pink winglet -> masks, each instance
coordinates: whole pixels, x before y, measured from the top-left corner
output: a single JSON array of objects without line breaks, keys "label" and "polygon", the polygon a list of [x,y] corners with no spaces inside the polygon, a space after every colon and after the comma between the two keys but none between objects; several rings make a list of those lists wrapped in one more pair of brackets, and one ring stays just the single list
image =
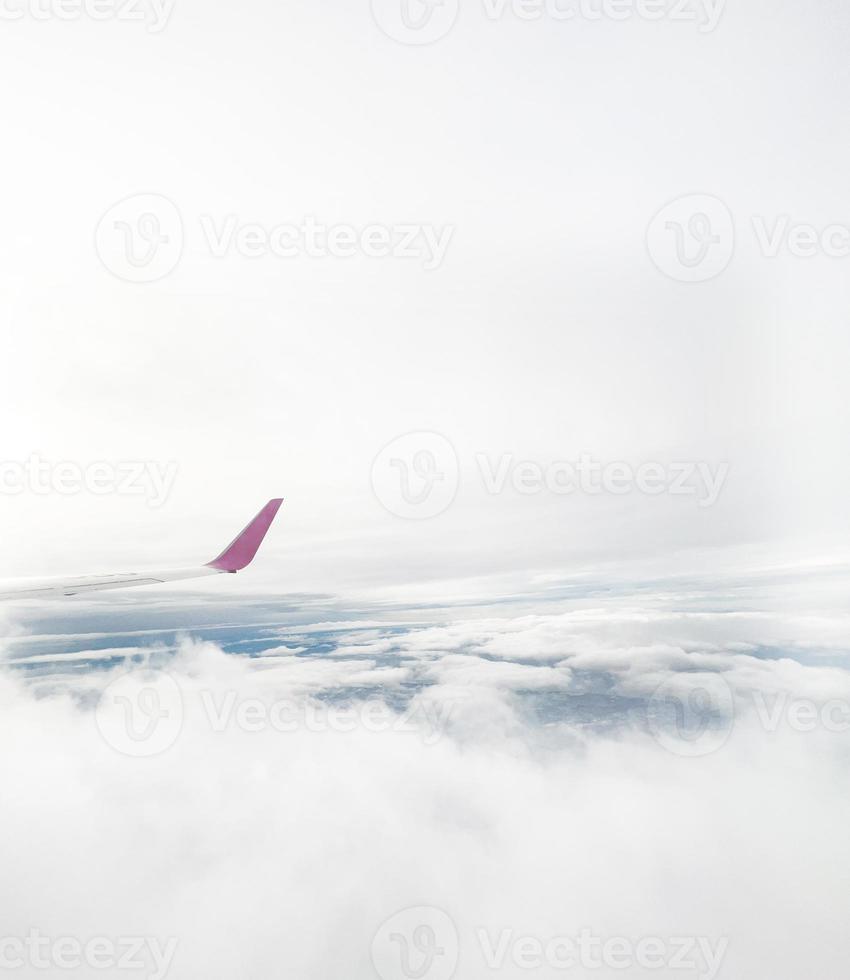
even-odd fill
[{"label": "pink winglet", "polygon": [[237,537],[216,559],[208,563],[207,567],[234,574],[248,566],[254,558],[283,501],[282,499],[272,499],[266,505]]}]

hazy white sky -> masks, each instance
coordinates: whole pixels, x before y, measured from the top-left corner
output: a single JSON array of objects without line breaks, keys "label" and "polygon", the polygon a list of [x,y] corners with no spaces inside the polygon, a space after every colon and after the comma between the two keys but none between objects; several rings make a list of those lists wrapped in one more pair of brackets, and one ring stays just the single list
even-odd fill
[{"label": "hazy white sky", "polygon": [[[532,22],[465,0],[452,29],[427,47],[400,43],[378,27],[396,15],[387,3],[260,0],[239,8],[213,0],[177,0],[162,30],[160,22],[22,17],[0,23],[0,62],[10,96],[4,108],[0,404],[4,419],[1,460],[14,466],[36,454],[49,462],[176,464],[176,480],[162,507],[125,493],[0,494],[1,576],[209,558],[270,495],[287,497],[281,531],[270,544],[263,580],[283,589],[349,587],[361,583],[569,566],[580,560],[813,535],[835,544],[846,538],[848,279],[840,229],[810,257],[780,234],[782,216],[819,229],[848,224],[847,47],[850,11],[826,0],[729,3],[711,32],[690,21],[541,16]],[[692,496],[536,492],[488,491],[477,455],[547,467],[588,454],[600,462],[729,464],[718,502],[705,508]],[[405,433],[425,431],[448,439],[457,458],[458,494],[433,520],[410,521],[389,512],[372,490],[373,463],[386,445]],[[407,225],[420,228],[418,257],[308,255],[283,258],[216,240],[227,228],[300,226],[310,217],[323,226],[381,227],[394,240]],[[661,243],[646,235],[654,216],[669,202],[694,193],[715,198],[732,213],[736,242],[727,268],[703,282],[682,282],[669,257],[676,230],[661,219]],[[161,244],[162,279],[131,283],[113,273],[151,277],[144,250],[151,234]],[[118,201],[156,194],[153,232],[142,220],[151,207],[112,212]],[[700,226],[688,225],[687,205],[671,217],[699,246]],[[428,234],[443,247],[438,268],[429,265]],[[128,229],[140,237],[121,258]]]}]

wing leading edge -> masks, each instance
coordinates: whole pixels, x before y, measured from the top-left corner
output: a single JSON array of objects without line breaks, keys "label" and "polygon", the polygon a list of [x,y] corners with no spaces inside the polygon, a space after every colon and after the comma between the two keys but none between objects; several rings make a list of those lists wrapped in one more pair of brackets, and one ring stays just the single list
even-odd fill
[{"label": "wing leading edge", "polygon": [[187,580],[222,574],[234,574],[246,568],[253,560],[283,502],[280,498],[269,501],[255,517],[219,556],[205,565],[193,568],[157,570],[86,576],[62,579],[29,580],[10,583],[0,583],[0,601],[62,598],[102,591]]}]

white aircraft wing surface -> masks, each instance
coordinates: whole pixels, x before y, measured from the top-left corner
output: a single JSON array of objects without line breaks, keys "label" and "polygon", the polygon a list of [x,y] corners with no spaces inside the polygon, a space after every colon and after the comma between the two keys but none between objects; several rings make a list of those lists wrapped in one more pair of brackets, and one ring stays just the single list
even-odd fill
[{"label": "white aircraft wing surface", "polygon": [[220,555],[212,561],[194,568],[136,571],[63,578],[18,580],[10,582],[0,581],[0,601],[62,598],[102,591],[192,579],[221,574],[234,574],[247,567],[254,558],[282,503],[282,499],[272,499],[264,507]]}]

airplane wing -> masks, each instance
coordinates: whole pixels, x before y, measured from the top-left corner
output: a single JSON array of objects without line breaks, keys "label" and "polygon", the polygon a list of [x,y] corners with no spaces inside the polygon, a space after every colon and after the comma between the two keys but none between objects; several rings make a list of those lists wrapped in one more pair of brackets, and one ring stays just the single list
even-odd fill
[{"label": "airplane wing", "polygon": [[192,579],[221,574],[233,574],[247,567],[255,556],[283,501],[279,499],[272,499],[263,508],[218,557],[204,565],[194,568],[157,570],[85,576],[64,579],[24,580],[12,583],[0,582],[0,601],[62,598],[102,591]]}]

